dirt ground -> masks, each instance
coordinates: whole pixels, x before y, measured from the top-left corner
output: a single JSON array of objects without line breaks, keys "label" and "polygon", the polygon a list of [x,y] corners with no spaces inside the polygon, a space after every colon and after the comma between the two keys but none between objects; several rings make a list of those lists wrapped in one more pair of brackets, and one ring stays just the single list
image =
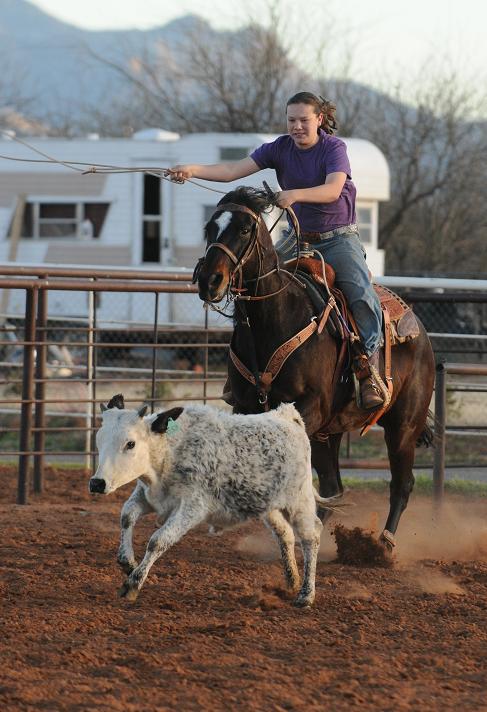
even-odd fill
[{"label": "dirt ground", "polygon": [[[116,564],[119,509],[131,486],[111,496],[94,498],[87,493],[87,474],[48,471],[43,495],[31,498],[28,506],[15,505],[15,471],[0,468],[1,565],[0,704],[2,710],[138,711],[191,710],[395,710],[487,710],[487,499],[448,498],[440,519],[434,519],[429,498],[413,497],[400,525],[395,565],[391,569],[337,564],[336,547],[328,526],[324,533],[317,575],[317,598],[313,609],[295,609],[284,590],[277,549],[268,532],[257,522],[212,538],[204,528],[188,535],[155,565],[135,605],[116,596],[123,577]],[[343,526],[377,530],[384,522],[388,496],[352,490],[346,497],[357,504],[341,519]],[[138,555],[156,523],[152,516],[139,524],[135,538]]]}]

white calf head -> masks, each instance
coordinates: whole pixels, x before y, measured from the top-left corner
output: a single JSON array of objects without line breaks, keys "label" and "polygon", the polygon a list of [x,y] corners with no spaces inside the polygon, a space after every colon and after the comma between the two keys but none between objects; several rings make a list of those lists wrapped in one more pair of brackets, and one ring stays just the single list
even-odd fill
[{"label": "white calf head", "polygon": [[166,431],[171,418],[175,421],[182,412],[183,408],[176,408],[157,415],[144,418],[148,406],[135,410],[124,410],[124,397],[120,394],[111,399],[107,406],[102,406],[102,425],[96,435],[96,442],[99,455],[99,465],[89,484],[90,492],[108,494],[122,486],[144,475],[150,475],[154,469],[154,455],[163,457],[164,443],[161,437]]}]

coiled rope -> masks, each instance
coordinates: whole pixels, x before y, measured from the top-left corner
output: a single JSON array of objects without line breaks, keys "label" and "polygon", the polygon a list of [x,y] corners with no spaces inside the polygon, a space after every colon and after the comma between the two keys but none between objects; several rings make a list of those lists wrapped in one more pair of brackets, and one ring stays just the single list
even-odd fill
[{"label": "coiled rope", "polygon": [[33,159],[21,158],[0,154],[0,159],[19,162],[38,163],[47,163],[60,165],[83,175],[94,174],[143,173],[173,183],[183,183],[188,182],[207,190],[218,194],[225,195],[226,191],[219,190],[208,186],[192,179],[179,181],[171,179],[168,175],[168,170],[163,168],[118,166],[106,164],[95,164],[84,162],[57,159],[31,145],[27,142],[17,137],[10,132],[0,129],[0,132],[3,136],[24,146],[35,153],[43,157],[42,159]]}]

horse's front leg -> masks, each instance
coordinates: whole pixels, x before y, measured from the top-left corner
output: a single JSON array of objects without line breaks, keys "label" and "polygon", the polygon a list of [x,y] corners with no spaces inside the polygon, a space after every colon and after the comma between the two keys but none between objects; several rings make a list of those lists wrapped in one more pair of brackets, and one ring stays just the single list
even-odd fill
[{"label": "horse's front leg", "polygon": [[165,551],[180,540],[185,533],[204,521],[206,513],[187,502],[183,501],[169,516],[162,527],[155,531],[149,540],[143,560],[130,574],[124,583],[120,591],[120,596],[126,598],[130,601],[135,601],[152,565],[160,558]]},{"label": "horse's front leg", "polygon": [[[296,406],[305,423],[307,433],[311,440],[311,454],[312,465],[318,475],[319,483],[319,494],[323,497],[342,496],[343,488],[340,475],[338,461],[340,445],[342,434],[331,435],[323,442],[312,439],[312,435],[317,432],[329,416],[323,414],[321,406],[321,396],[315,393],[311,393],[296,401]],[[331,510],[319,509],[317,513],[322,522],[326,522],[332,514]]]},{"label": "horse's front leg", "polygon": [[[340,473],[339,464],[339,452],[342,434],[332,434],[323,442],[316,440],[311,440],[311,457],[312,465],[318,474],[319,484],[319,494],[326,498],[333,497],[340,498],[343,494],[343,486]],[[318,509],[318,516],[324,524],[332,515],[334,511],[327,509]]]},{"label": "horse's front leg", "polygon": [[130,574],[137,565],[135,558],[133,547],[133,529],[138,518],[154,510],[146,499],[144,487],[141,482],[138,482],[132,494],[122,507],[120,518],[121,534],[117,562],[122,569],[126,574]]},{"label": "horse's front leg", "polygon": [[299,412],[305,424],[307,434],[310,437],[316,432],[323,423],[323,415],[321,411],[321,395],[316,392],[309,392],[302,396],[297,398],[295,402],[295,406]]}]

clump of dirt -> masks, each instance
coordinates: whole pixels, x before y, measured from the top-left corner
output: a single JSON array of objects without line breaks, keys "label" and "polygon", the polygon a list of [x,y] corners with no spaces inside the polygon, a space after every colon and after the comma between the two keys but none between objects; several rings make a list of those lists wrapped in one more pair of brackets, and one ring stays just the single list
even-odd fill
[{"label": "clump of dirt", "polygon": [[340,524],[335,526],[333,533],[337,547],[337,562],[348,565],[387,568],[391,568],[394,563],[393,558],[384,545],[380,543],[372,533],[366,531],[359,527],[348,529]]},{"label": "clump of dirt", "polygon": [[255,590],[251,595],[242,597],[240,601],[242,604],[251,608],[259,608],[263,611],[270,611],[282,608],[288,608],[290,603],[293,599],[293,594],[289,591],[273,585],[263,585],[261,589]]}]

